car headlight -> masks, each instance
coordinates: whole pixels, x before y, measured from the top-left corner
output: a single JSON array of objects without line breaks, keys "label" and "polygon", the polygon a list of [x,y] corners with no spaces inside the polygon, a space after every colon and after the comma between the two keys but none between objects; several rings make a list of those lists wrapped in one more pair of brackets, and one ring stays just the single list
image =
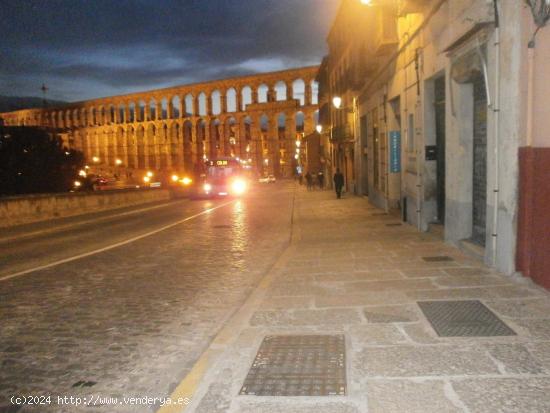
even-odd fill
[{"label": "car headlight", "polygon": [[206,192],[210,192],[212,189],[212,188],[211,184],[207,183],[206,182],[203,186],[204,191]]},{"label": "car headlight", "polygon": [[233,181],[231,185],[232,193],[239,195],[243,194],[246,190],[246,182],[241,179],[237,179]]}]

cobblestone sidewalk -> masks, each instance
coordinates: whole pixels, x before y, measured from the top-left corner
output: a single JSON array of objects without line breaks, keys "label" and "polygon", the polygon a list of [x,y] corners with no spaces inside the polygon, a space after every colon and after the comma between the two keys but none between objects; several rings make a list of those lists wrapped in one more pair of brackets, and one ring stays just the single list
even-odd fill
[{"label": "cobblestone sidewalk", "polygon": [[[265,289],[254,296],[233,340],[224,349],[216,364],[206,373],[187,410],[199,413],[235,412],[336,413],[368,412],[375,413],[484,412],[550,412],[550,294],[529,282],[506,277],[469,258],[431,234],[420,233],[408,225],[399,225],[399,219],[369,205],[366,199],[348,197],[337,201],[330,191],[307,192],[298,188],[295,202],[293,243],[281,260],[266,278]],[[238,395],[265,335],[343,334],[346,342],[347,395],[343,396],[285,397]],[[489,337],[439,337],[421,311],[418,301],[479,300],[517,334],[509,336]],[[451,257],[446,261],[424,261],[423,257]]]}]

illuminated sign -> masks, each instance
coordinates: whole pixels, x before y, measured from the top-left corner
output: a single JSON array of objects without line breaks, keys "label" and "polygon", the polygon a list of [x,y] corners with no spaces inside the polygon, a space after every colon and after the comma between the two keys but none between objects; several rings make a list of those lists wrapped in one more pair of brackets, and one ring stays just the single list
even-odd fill
[{"label": "illuminated sign", "polygon": [[217,160],[212,160],[208,161],[208,165],[210,166],[225,167],[230,165],[230,160],[224,159],[219,159]]}]

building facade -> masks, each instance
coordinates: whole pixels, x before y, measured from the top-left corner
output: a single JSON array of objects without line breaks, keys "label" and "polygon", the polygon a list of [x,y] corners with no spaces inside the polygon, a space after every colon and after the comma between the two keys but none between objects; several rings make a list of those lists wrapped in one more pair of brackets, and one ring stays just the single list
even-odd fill
[{"label": "building facade", "polygon": [[[335,131],[344,124],[343,134],[332,133],[332,142],[336,157],[353,159],[354,174],[347,173],[347,179],[354,182],[356,193],[368,195],[370,202],[382,208],[399,210],[404,220],[424,231],[435,226],[440,227],[446,240],[480,257],[488,264],[507,274],[522,273],[550,288],[550,277],[545,269],[550,265],[550,215],[545,206],[550,199],[548,182],[550,165],[548,158],[550,111],[550,29],[543,27],[544,18],[535,19],[529,5],[523,1],[434,0],[428,1],[402,0],[373,0],[369,6],[358,0],[343,0],[329,37],[328,85],[320,84],[320,90],[328,89],[332,97],[339,95],[346,110],[330,117],[327,125]],[[334,37],[341,42],[334,53],[330,45]],[[344,154],[338,149],[348,142]]]},{"label": "building facade", "polygon": [[222,156],[238,157],[249,165],[259,174],[273,174],[279,177],[293,177],[296,168],[295,151],[296,138],[313,132],[318,110],[316,74],[319,68],[315,66],[193,84],[72,103],[62,107],[24,110],[0,114],[5,126],[37,126],[54,130],[62,136],[67,147],[81,150],[90,166],[107,173],[130,174],[137,178],[149,171],[157,171],[159,175],[168,176],[173,173],[197,173],[206,159]]}]

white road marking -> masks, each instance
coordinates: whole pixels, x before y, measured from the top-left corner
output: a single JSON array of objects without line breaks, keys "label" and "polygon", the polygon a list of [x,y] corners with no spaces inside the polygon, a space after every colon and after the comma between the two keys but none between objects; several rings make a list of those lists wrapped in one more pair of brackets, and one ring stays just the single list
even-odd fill
[{"label": "white road marking", "polygon": [[157,229],[123,241],[91,251],[43,265],[0,277],[0,281],[4,281],[10,279],[37,271],[45,269],[93,255],[125,245],[155,234],[200,216],[208,213],[222,207],[226,206],[235,202],[236,201],[230,201],[203,211]]},{"label": "white road marking", "polygon": [[[96,218],[97,219],[90,219],[53,227],[26,233],[0,238],[0,243],[10,242],[11,241],[29,238],[50,233],[59,232],[76,227],[98,222],[107,221],[113,218],[117,218],[122,216],[126,216],[174,205],[185,201],[172,201],[153,206],[137,209],[133,209],[129,211],[118,213]],[[74,218],[78,216],[69,216],[63,218]],[[103,211],[97,211],[100,212],[108,212],[108,210]]]}]

